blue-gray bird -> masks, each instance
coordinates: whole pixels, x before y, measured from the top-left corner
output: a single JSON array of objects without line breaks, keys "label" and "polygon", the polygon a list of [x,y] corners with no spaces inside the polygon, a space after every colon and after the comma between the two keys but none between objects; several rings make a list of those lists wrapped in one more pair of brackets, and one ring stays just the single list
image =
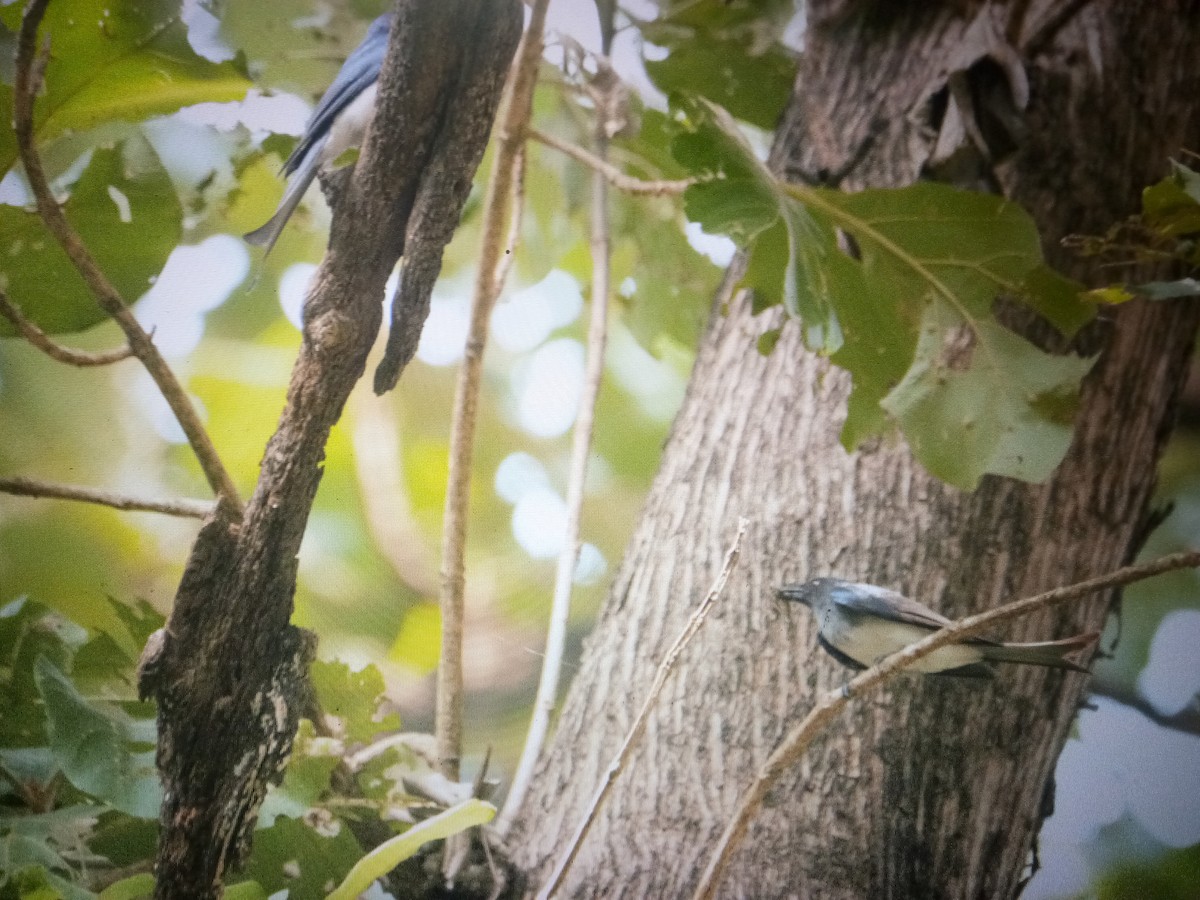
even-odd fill
[{"label": "blue-gray bird", "polygon": [[[952,623],[931,609],[894,591],[873,585],[823,577],[801,584],[784,585],[777,591],[780,599],[802,603],[811,609],[818,622],[820,645],[840,662],[853,668],[862,669]],[[1004,643],[981,637],[974,637],[942,648],[916,662],[910,669],[915,672],[973,677],[991,677],[993,673],[988,663],[1003,662],[1027,664],[1083,672],[1089,669],[1067,658],[1095,644],[1100,632],[1090,632],[1062,640],[1032,643]]]},{"label": "blue-gray bird", "polygon": [[265,247],[269,252],[319,170],[350,148],[359,146],[372,119],[378,78],[386,51],[391,14],[387,13],[374,20],[362,41],[349,55],[332,83],[320,100],[299,142],[283,166],[283,173],[289,177],[288,185],[275,213],[264,225],[244,236],[248,242]]}]

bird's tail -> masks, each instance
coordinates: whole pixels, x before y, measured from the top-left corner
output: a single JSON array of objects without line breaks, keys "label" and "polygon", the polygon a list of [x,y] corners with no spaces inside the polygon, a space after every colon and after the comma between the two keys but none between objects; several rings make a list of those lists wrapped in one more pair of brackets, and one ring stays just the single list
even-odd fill
[{"label": "bird's tail", "polygon": [[1011,643],[981,646],[985,660],[1005,662],[1036,665],[1081,672],[1090,672],[1090,669],[1068,658],[1094,645],[1099,640],[1100,632],[1094,631],[1072,637],[1054,641],[1030,643]]},{"label": "bird's tail", "polygon": [[244,239],[249,243],[264,247],[267,255],[269,254],[280,234],[302,199],[318,170],[320,152],[326,140],[322,139],[313,147],[296,168],[288,183],[282,199],[274,215],[262,226],[244,235]]}]

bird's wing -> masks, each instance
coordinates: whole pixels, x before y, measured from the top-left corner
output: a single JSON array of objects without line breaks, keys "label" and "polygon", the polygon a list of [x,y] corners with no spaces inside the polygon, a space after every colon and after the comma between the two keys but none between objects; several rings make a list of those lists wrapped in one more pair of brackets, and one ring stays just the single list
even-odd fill
[{"label": "bird's wing", "polygon": [[833,588],[832,595],[835,603],[849,612],[869,615],[891,621],[899,622],[935,631],[949,624],[949,620],[929,608],[894,591],[866,583]]},{"label": "bird's wing", "polygon": [[387,48],[388,31],[391,21],[391,13],[379,17],[371,24],[364,39],[350,54],[318,104],[302,137],[283,167],[284,174],[289,175],[296,170],[314,144],[328,134],[334,119],[357,97],[377,80]]},{"label": "bird's wing", "polygon": [[[857,584],[842,588],[834,588],[833,600],[848,612],[871,615],[891,621],[900,622],[931,631],[935,631],[954,623],[949,619],[926,606],[899,593],[882,587],[868,584]],[[964,643],[993,645],[998,642],[986,637],[976,636],[965,639]]]}]

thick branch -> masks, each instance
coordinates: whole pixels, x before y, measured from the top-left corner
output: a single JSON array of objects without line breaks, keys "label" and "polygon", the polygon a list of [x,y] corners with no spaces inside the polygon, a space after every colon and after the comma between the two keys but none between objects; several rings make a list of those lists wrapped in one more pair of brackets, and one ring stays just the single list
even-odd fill
[{"label": "thick branch", "polygon": [[780,777],[796,764],[813,741],[850,701],[881,685],[926,656],[943,647],[980,634],[996,625],[1056,604],[1085,597],[1100,591],[1119,587],[1178,569],[1200,567],[1200,551],[1189,551],[1160,558],[1149,563],[1124,567],[1106,575],[1049,591],[965,618],[891,655],[863,672],[837,690],[826,693],[798,725],[780,742],[741,799],[734,815],[711,854],[709,863],[693,896],[693,900],[706,900],[715,896],[723,875],[747,832],[751,821]]},{"label": "thick branch", "polygon": [[[308,705],[307,662],[312,652],[312,637],[289,625],[300,544],[320,479],[326,441],[365,365],[380,325],[384,286],[413,222],[429,212],[429,198],[440,193],[446,179],[471,181],[477,161],[476,146],[458,147],[446,135],[461,134],[463,120],[490,123],[498,98],[498,86],[520,35],[520,11],[515,1],[480,4],[467,0],[401,0],[397,5],[379,83],[374,123],[335,207],[329,248],[306,299],[303,338],[280,422],[265,451],[258,482],[239,528],[218,517],[206,524],[193,548],[168,626],[144,655],[142,687],[159,700],[159,763],[165,789],[157,865],[156,897],[218,898],[224,874],[245,857],[266,785],[279,775],[294,736],[297,716]],[[405,317],[403,341],[414,343],[424,317]]]},{"label": "thick branch", "polygon": [[86,487],[48,482],[22,477],[0,478],[0,492],[20,496],[72,500],[112,507],[119,510],[156,512],[168,515],[201,519],[211,514],[215,507],[211,501],[195,500],[186,498],[162,500],[142,498]]}]

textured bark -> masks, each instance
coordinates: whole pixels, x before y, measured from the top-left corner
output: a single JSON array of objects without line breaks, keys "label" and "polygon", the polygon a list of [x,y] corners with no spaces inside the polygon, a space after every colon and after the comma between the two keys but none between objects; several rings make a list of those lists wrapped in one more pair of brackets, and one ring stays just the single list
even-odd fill
[{"label": "textured bark", "polygon": [[[219,898],[225,873],[243,861],[268,783],[280,775],[290,753],[298,717],[308,700],[307,669],[314,648],[311,636],[289,625],[300,543],[320,479],[325,442],[363,368],[380,325],[384,283],[402,249],[411,213],[428,230],[439,226],[422,198],[446,195],[445,186],[471,182],[521,27],[517,0],[481,4],[471,0],[403,0],[398,4],[380,84],[375,123],[353,174],[342,179],[328,251],[306,300],[303,340],[280,423],[266,449],[256,489],[240,522],[220,510],[198,535],[167,625],[146,647],[138,681],[141,693],[158,699],[159,766],[165,788],[156,869],[156,898]],[[482,130],[469,141],[449,145],[442,132],[459,132],[465,121]],[[419,332],[424,315],[400,317],[398,327]],[[442,213],[456,221],[459,208],[445,203]]]},{"label": "textured bark", "polygon": [[[1128,304],[1087,329],[1076,349],[1104,352],[1086,384],[1072,449],[1050,482],[1037,486],[989,476],[975,493],[964,494],[929,477],[901,444],[881,442],[848,455],[838,443],[849,385],[846,375],[804,350],[791,322],[769,358],[755,353],[756,337],[781,321],[778,310],[755,317],[741,297],[723,298],[703,344],[662,467],[565,704],[557,733],[511,839],[534,885],[544,878],[643,697],[658,661],[717,571],[739,515],[751,518],[740,567],[668,685],[644,737],[570,873],[563,896],[688,896],[741,791],[784,731],[806,712],[816,694],[844,682],[847,673],[817,648],[811,616],[772,599],[777,584],[828,574],[890,585],[955,617],[1112,569],[1136,553],[1155,476],[1200,316],[1195,304]],[[1079,675],[1009,667],[991,682],[905,677],[858,702],[816,745],[759,816],[720,893],[732,897],[1013,897],[1053,792],[1047,786],[1087,681]],[[1104,277],[1054,249],[1064,233],[1095,233],[1137,209],[1140,188],[1165,173],[1167,157],[1200,140],[1193,62],[1200,26],[1195,3],[1133,4],[1096,0],[1052,33],[1041,33],[1025,63],[1032,89],[1014,151],[991,121],[984,130],[990,148],[1009,155],[999,164],[970,148],[953,160],[956,181],[999,186],[1034,213],[1055,263],[1085,280]],[[999,66],[964,54],[983,35],[999,41],[1014,7],[1030,6],[1022,32],[1028,41],[1063,3],[811,4],[805,55],[773,158],[790,173],[846,173],[845,187],[905,184],[927,171],[949,75],[957,68],[983,109],[1000,109],[1006,95]],[[1036,640],[1100,627],[1113,596],[1024,619],[1010,637]]]}]

